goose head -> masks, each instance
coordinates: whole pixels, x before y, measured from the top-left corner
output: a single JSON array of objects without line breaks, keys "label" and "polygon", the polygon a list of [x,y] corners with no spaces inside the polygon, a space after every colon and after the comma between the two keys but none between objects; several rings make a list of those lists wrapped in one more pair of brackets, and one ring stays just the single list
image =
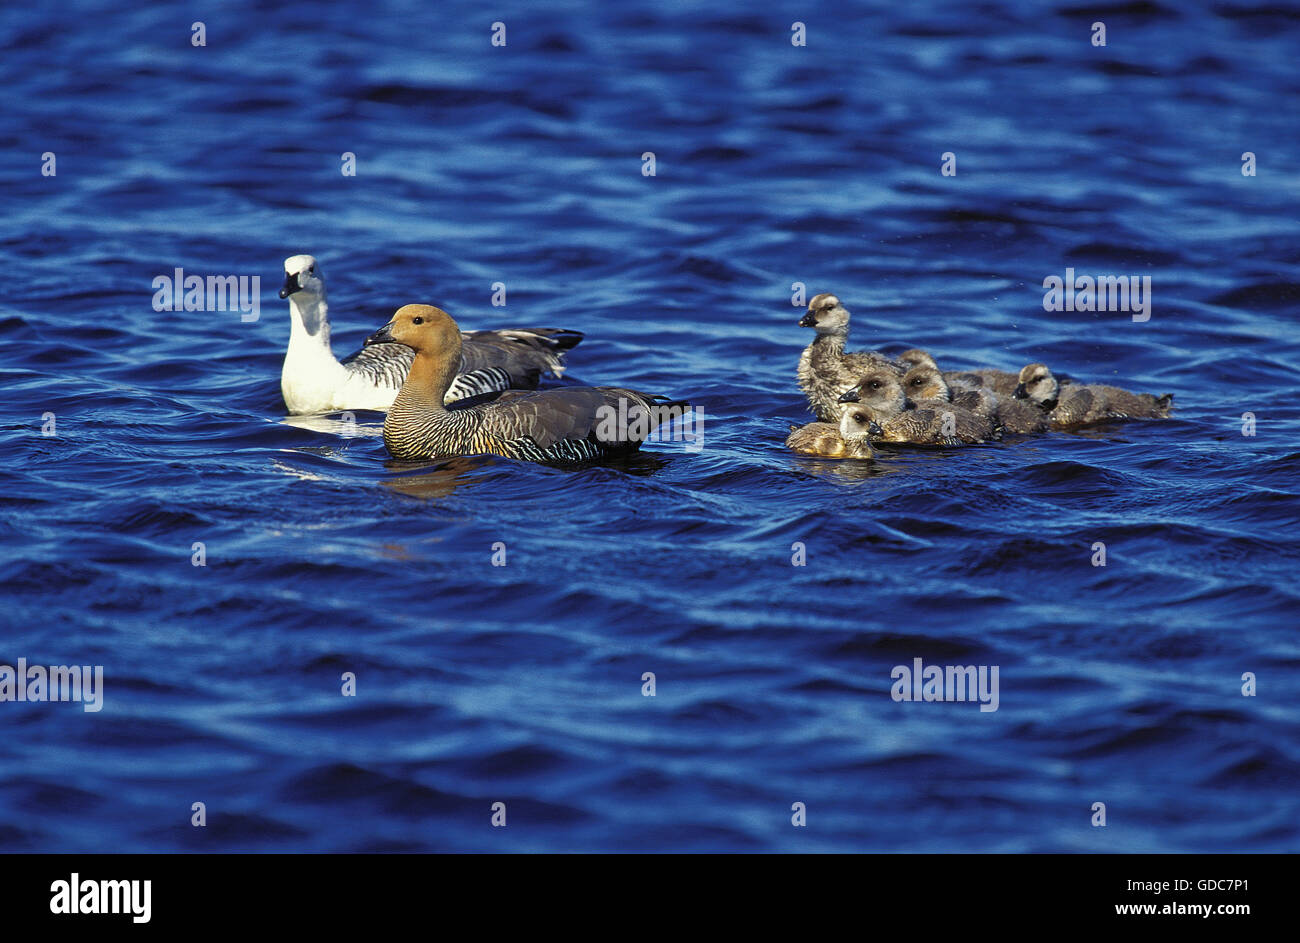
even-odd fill
[{"label": "goose head", "polygon": [[462,342],[460,331],[455,321],[442,309],[430,305],[410,304],[398,309],[389,323],[369,337],[366,342],[367,346],[378,343],[397,343],[412,348],[418,354],[427,353],[459,362]]},{"label": "goose head", "polygon": [[846,442],[854,442],[868,439],[882,434],[882,430],[873,419],[869,411],[859,406],[850,406],[843,411],[840,423],[840,435]]},{"label": "goose head", "polygon": [[809,302],[807,310],[798,323],[803,327],[812,327],[818,334],[847,335],[849,322],[849,314],[835,294],[822,293],[813,297]]},{"label": "goose head", "polygon": [[920,349],[910,349],[899,355],[897,359],[899,363],[903,365],[906,370],[921,366],[927,366],[937,371],[938,367],[937,363],[927,351]]},{"label": "goose head", "polygon": [[904,376],[902,381],[905,394],[910,400],[921,400],[934,399],[947,401],[951,399],[951,391],[939,370],[931,365],[921,363],[911,368]]},{"label": "goose head", "polygon": [[325,298],[325,287],[321,270],[318,262],[313,256],[304,254],[289,257],[284,261],[285,281],[278,295],[282,300],[301,292],[300,301],[306,301]]},{"label": "goose head", "polygon": [[839,398],[839,403],[858,403],[878,421],[883,421],[902,411],[906,406],[904,389],[896,373],[888,367],[876,367],[864,373],[857,384],[843,393]]},{"label": "goose head", "polygon": [[1047,366],[1041,363],[1034,363],[1021,368],[1018,377],[1018,384],[1013,394],[1016,399],[1026,399],[1039,408],[1050,409],[1056,406],[1059,394],[1059,383]]}]

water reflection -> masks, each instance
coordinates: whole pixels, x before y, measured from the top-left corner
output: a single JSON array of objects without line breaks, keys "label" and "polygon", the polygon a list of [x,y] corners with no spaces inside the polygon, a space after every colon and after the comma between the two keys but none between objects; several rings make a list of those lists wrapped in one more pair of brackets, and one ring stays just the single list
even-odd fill
[{"label": "water reflection", "polygon": [[666,468],[673,459],[647,453],[636,453],[625,458],[600,462],[539,466],[491,455],[445,457],[427,461],[407,461],[389,460],[384,463],[386,468],[398,474],[383,481],[384,487],[403,494],[424,499],[442,498],[451,494],[474,472],[499,466],[503,471],[541,467],[556,471],[576,474],[601,470],[607,470],[639,477],[649,477]]},{"label": "water reflection", "polygon": [[381,437],[383,427],[382,418],[377,422],[368,423],[359,421],[355,418],[349,418],[351,414],[345,412],[331,415],[310,415],[286,416],[281,420],[282,424],[311,431],[333,435],[345,438],[364,437]]},{"label": "water reflection", "polygon": [[443,498],[453,493],[470,473],[506,461],[496,456],[485,455],[481,456],[455,456],[420,462],[390,460],[385,462],[385,467],[400,474],[382,481],[384,487],[402,494],[423,499]]}]

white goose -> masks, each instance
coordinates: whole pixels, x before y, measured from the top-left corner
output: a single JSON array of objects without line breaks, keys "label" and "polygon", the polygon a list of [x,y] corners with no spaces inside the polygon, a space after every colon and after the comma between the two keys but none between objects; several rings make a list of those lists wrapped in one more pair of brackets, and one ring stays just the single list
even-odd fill
[{"label": "white goose", "polygon": [[[321,269],[313,255],[290,256],[284,263],[285,281],[279,295],[290,302],[291,334],[281,374],[281,390],[290,414],[322,413],[358,409],[388,411],[401,388],[414,356],[413,349],[397,343],[368,344],[341,362],[332,353],[326,291]],[[460,369],[444,401],[449,403],[483,393],[514,389],[535,389],[543,372],[558,377],[564,372],[563,354],[582,340],[582,333],[561,329],[508,329],[464,332]]]}]

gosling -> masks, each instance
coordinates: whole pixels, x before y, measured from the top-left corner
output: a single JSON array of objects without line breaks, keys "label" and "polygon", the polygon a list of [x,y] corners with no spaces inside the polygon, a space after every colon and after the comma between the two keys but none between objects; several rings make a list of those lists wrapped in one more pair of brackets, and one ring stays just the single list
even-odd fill
[{"label": "gosling", "polygon": [[1019,382],[1014,392],[1014,398],[1028,401],[1046,414],[1051,428],[1059,430],[1076,428],[1110,420],[1169,418],[1174,396],[1135,393],[1116,387],[1092,384],[1061,385],[1048,367],[1040,362],[1025,366],[1019,373]]},{"label": "gosling", "polygon": [[786,440],[786,446],[801,454],[832,458],[863,459],[873,458],[875,454],[870,442],[871,435],[879,435],[881,431],[864,409],[845,408],[839,425],[822,422],[809,423],[801,427],[792,425],[790,434]]},{"label": "gosling", "polygon": [[875,351],[845,353],[849,328],[849,314],[836,295],[822,292],[811,299],[806,312],[799,322],[800,326],[813,328],[817,335],[801,355],[797,370],[799,387],[806,395],[812,412],[823,422],[835,423],[839,421],[841,409],[838,399],[840,392],[852,385],[869,369],[880,367],[888,368],[901,376],[902,370],[886,357]]}]

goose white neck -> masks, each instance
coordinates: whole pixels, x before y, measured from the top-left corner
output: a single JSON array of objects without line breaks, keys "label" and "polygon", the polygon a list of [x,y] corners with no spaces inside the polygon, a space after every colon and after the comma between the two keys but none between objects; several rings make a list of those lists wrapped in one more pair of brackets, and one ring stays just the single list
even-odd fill
[{"label": "goose white neck", "polygon": [[292,413],[323,412],[336,408],[336,392],[348,379],[347,369],[332,354],[327,304],[323,295],[304,296],[298,292],[289,297],[291,334],[282,369],[281,388],[286,404]]},{"label": "goose white neck", "polygon": [[330,327],[328,317],[328,304],[324,295],[314,296],[306,296],[302,293],[295,293],[289,297],[291,312],[291,325],[290,350],[297,348],[307,349],[318,348],[322,350],[333,360],[330,338]]}]

